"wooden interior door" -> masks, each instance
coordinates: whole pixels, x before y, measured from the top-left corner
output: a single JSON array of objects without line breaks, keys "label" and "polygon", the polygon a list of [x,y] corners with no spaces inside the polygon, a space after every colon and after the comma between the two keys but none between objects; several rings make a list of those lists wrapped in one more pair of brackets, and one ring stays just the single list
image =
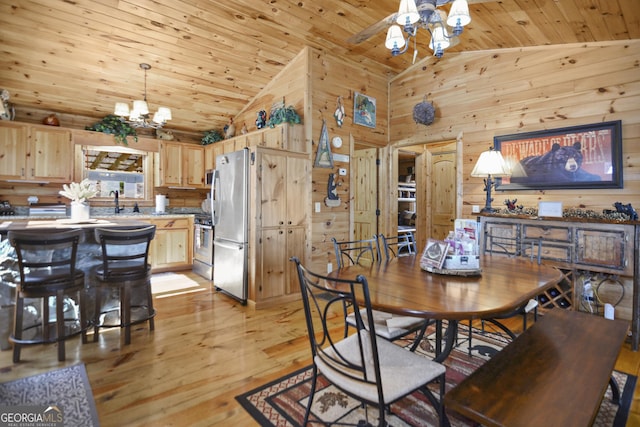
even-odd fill
[{"label": "wooden interior door", "polygon": [[437,147],[429,150],[431,154],[430,169],[431,171],[429,183],[430,187],[430,212],[431,222],[430,237],[441,240],[447,237],[448,233],[453,230],[455,220],[457,213],[457,186],[456,145],[453,143],[443,146]]},{"label": "wooden interior door", "polygon": [[353,221],[352,240],[371,239],[377,232],[377,200],[378,191],[377,168],[377,148],[368,148],[370,149],[355,150],[352,157],[351,168],[352,177],[351,181],[354,195],[352,212],[354,216]]}]

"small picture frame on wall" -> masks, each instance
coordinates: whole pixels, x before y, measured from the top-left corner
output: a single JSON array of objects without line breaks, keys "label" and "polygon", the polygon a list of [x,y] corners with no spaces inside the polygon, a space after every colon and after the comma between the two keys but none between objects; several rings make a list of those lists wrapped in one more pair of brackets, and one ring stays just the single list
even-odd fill
[{"label": "small picture frame on wall", "polygon": [[356,92],[354,92],[354,123],[360,125],[372,128],[376,128],[376,99],[372,97]]}]

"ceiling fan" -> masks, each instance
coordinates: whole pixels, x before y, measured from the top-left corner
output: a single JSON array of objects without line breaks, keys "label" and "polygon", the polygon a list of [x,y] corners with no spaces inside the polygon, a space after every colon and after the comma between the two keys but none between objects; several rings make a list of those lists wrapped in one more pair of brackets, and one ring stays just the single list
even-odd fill
[{"label": "ceiling fan", "polygon": [[[394,56],[404,53],[407,49],[411,38],[414,38],[414,52],[413,59],[414,63],[417,55],[416,36],[418,28],[424,28],[432,35],[429,45],[438,59],[443,55],[443,50],[459,43],[458,35],[462,32],[462,27],[470,22],[467,0],[401,0],[399,10],[347,39],[348,43],[357,44],[363,42],[388,27],[385,45]],[[449,15],[443,10],[437,7],[453,2]],[[406,41],[402,33],[402,28],[407,35]]]}]

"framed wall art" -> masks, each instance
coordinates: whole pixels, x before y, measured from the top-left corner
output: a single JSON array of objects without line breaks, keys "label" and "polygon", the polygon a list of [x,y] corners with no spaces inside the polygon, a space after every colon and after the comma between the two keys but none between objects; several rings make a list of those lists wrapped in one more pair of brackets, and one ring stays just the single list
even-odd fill
[{"label": "framed wall art", "polygon": [[494,149],[499,150],[512,171],[511,177],[496,178],[496,189],[502,190],[523,189],[556,189],[623,188],[622,163],[622,144],[621,121],[608,122],[494,137]]},{"label": "framed wall art", "polygon": [[354,123],[360,125],[372,128],[376,128],[376,99],[354,91]]}]

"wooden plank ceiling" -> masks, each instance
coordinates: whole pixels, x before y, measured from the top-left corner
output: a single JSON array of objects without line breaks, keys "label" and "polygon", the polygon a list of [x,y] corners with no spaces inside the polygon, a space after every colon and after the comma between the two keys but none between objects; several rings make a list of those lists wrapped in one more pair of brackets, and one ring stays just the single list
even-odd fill
[{"label": "wooden plank ceiling", "polygon": [[[166,129],[201,132],[210,129],[220,129],[252,99],[306,45],[360,62],[365,67],[372,62],[386,64],[390,77],[411,66],[412,52],[393,58],[384,46],[386,26],[365,41],[355,45],[346,41],[352,36],[374,25],[397,10],[399,0],[243,0],[235,1],[201,0],[0,0],[0,89],[8,89],[19,116],[38,111],[99,119],[112,112],[115,102],[141,99],[144,88],[144,73],[138,66],[144,62],[152,66],[147,75],[147,96],[152,111],[159,106],[170,106],[174,117]],[[442,61],[446,61],[448,52],[470,51],[568,43],[640,39],[640,0],[470,0],[471,22],[460,37],[460,43],[446,51]],[[425,30],[420,30],[418,40],[418,59],[430,54],[427,45],[429,38]]]}]

